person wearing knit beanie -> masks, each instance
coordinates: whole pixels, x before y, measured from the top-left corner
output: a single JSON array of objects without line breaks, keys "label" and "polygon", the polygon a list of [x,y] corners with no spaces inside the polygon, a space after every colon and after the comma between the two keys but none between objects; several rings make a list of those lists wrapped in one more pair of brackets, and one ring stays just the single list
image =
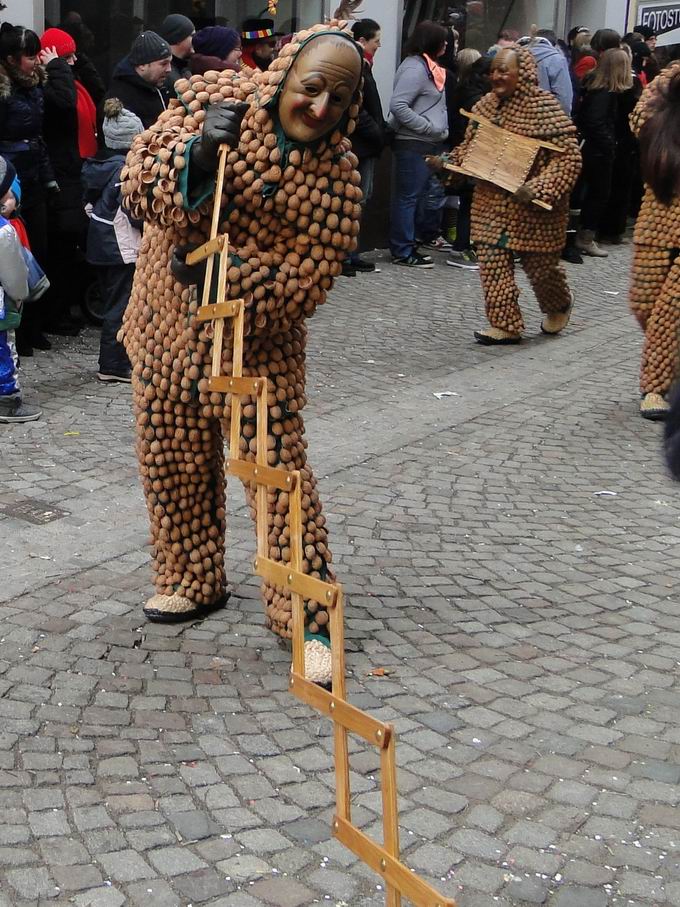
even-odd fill
[{"label": "person wearing knit beanie", "polygon": [[124,108],[122,102],[117,98],[109,98],[104,102],[103,109],[104,118],[102,127],[106,148],[113,150],[129,150],[134,138],[143,131],[144,127],[138,116],[131,111]]},{"label": "person wearing knit beanie", "polygon": [[12,163],[7,159],[1,156],[0,157],[0,206],[3,202],[5,197],[10,191],[13,183],[16,178],[16,171]]},{"label": "person wearing knit beanie", "polygon": [[193,39],[194,53],[190,60],[190,66],[192,74],[203,74],[209,70],[221,71],[225,69],[230,69],[236,71],[240,70],[240,61],[242,53],[240,32],[234,28],[222,26],[211,26],[202,29],[196,33]]},{"label": "person wearing knit beanie", "polygon": [[118,98],[126,109],[138,116],[145,129],[154,123],[160,114],[168,107],[169,94],[165,84],[171,66],[171,52],[169,44],[155,32],[146,31],[137,36],[127,56],[117,64],[104,99],[111,98]]},{"label": "person wearing knit beanie", "polygon": [[61,58],[66,58],[67,62],[72,62],[69,58],[72,57],[75,63],[76,44],[71,35],[59,28],[49,28],[43,34],[40,39],[41,48],[43,51],[53,49],[57,56]]},{"label": "person wearing knit beanie", "polygon": [[127,154],[134,140],[144,130],[141,120],[116,97],[110,97],[104,102],[102,130],[106,146],[84,164],[82,176],[83,198],[90,218],[87,236],[86,259],[96,270],[103,313],[99,350],[98,381],[130,383],[130,364],[124,348],[117,338],[122,322],[122,317],[129,300],[141,236],[140,227],[122,206],[121,177]]},{"label": "person wearing knit beanie", "polygon": [[148,30],[138,35],[132,45],[128,58],[131,64],[135,67],[143,66],[159,62],[163,62],[170,59],[172,55],[171,49],[167,41],[155,32]]},{"label": "person wearing knit beanie", "polygon": [[181,14],[169,14],[159,28],[158,32],[167,42],[170,46],[172,54],[171,70],[165,84],[171,92],[177,79],[190,77],[191,71],[189,61],[194,52],[193,45],[193,38],[195,34],[195,28],[192,20]]}]

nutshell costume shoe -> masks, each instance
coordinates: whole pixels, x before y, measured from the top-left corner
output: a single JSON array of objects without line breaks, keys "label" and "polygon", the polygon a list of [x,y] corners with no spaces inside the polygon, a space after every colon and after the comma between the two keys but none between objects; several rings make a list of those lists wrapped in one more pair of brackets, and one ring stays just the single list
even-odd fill
[{"label": "nutshell costume shoe", "polygon": [[567,310],[563,312],[553,313],[548,314],[543,320],[541,324],[541,332],[547,335],[557,335],[568,325],[573,308],[574,300],[573,292],[571,295],[571,304]]},{"label": "nutshell costume shoe", "polygon": [[305,678],[309,681],[329,688],[332,681],[332,658],[330,644],[330,640],[306,633],[305,638],[304,650]]},{"label": "nutshell costume shoe", "polygon": [[475,340],[482,345],[514,345],[519,344],[522,340],[522,334],[514,334],[495,327],[490,327],[484,330],[474,332]]},{"label": "nutshell costume shoe", "polygon": [[640,405],[640,413],[643,418],[652,421],[664,421],[667,417],[670,407],[668,401],[661,395],[657,393],[648,393],[643,395]]},{"label": "nutshell costume shoe", "polygon": [[171,595],[155,594],[146,603],[143,610],[145,616],[149,621],[157,623],[177,623],[200,618],[224,606],[230,597],[230,593],[226,593],[213,604],[198,604],[192,600],[178,593]]}]

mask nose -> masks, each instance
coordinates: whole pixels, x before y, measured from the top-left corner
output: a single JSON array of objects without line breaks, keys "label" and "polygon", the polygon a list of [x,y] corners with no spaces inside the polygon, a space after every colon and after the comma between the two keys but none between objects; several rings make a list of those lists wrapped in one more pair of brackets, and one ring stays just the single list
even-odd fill
[{"label": "mask nose", "polygon": [[320,120],[324,118],[327,112],[329,104],[329,96],[328,92],[324,92],[315,98],[311,108],[314,116]]}]

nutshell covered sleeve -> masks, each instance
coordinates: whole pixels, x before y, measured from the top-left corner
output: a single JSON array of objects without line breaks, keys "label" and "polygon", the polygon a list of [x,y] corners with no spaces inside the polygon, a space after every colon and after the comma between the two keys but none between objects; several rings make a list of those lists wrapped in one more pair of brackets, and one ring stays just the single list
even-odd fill
[{"label": "nutshell covered sleeve", "polygon": [[553,143],[564,148],[564,152],[556,152],[545,150],[540,150],[536,166],[538,172],[534,176],[530,176],[525,185],[530,189],[535,198],[554,206],[559,200],[570,194],[576,184],[581,168],[581,154],[577,145],[575,135],[570,136],[562,136]]}]

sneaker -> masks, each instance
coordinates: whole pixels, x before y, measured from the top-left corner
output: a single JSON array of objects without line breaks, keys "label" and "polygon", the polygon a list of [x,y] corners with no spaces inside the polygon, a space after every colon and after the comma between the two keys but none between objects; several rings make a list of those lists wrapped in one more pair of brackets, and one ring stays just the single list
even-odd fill
[{"label": "sneaker", "polygon": [[354,267],[356,272],[363,273],[370,273],[379,272],[379,269],[377,269],[375,263],[363,260],[359,258],[352,263]]},{"label": "sneaker", "polygon": [[19,398],[13,397],[12,398],[0,399],[0,423],[24,423],[38,420],[42,415],[42,411],[37,407],[24,404]]},{"label": "sneaker", "polygon": [[131,370],[116,372],[111,371],[109,372],[98,372],[97,378],[100,382],[107,383],[131,383]]},{"label": "sneaker", "polygon": [[470,270],[479,270],[479,266],[476,253],[472,250],[453,250],[450,258],[446,260],[446,264],[452,267]]},{"label": "sneaker", "polygon": [[400,265],[412,268],[425,269],[430,269],[434,268],[434,263],[429,256],[422,256],[416,253],[412,253],[411,255],[404,257],[392,259],[393,264]]},{"label": "sneaker", "polygon": [[432,249],[436,251],[452,251],[452,246],[450,242],[442,236],[440,236],[430,240],[422,241],[421,245],[426,248]]}]

